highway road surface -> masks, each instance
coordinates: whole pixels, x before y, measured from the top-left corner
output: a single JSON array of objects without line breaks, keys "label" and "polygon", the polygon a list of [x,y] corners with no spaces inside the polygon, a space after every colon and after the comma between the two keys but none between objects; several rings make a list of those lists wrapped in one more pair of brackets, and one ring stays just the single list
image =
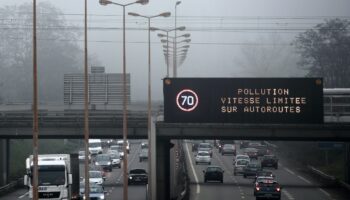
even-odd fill
[{"label": "highway road surface", "polygon": [[[254,177],[244,179],[242,175],[236,176],[233,175],[233,155],[222,155],[218,153],[218,149],[214,148],[213,151],[213,156],[211,165],[216,165],[222,167],[224,171],[224,179],[223,183],[215,182],[204,183],[203,171],[208,165],[204,164],[198,165],[195,164],[194,156],[194,152],[191,151],[191,143],[187,142],[185,145],[185,152],[188,163],[188,170],[191,182],[190,187],[190,200],[230,200],[234,199],[239,200],[255,200],[253,193],[253,185]],[[307,174],[292,164],[290,164],[286,158],[279,158],[279,169],[270,169],[266,168],[266,170],[271,171],[276,175],[276,179],[282,185],[282,200],[350,200],[350,194],[340,188],[322,188],[320,183],[319,183]],[[237,148],[237,152],[241,152],[241,149]],[[237,143],[235,147],[239,147]]]}]

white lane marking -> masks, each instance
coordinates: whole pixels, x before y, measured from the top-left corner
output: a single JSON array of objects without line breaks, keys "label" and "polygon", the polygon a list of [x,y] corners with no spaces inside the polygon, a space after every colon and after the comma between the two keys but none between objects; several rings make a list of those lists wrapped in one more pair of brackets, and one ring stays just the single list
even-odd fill
[{"label": "white lane marking", "polygon": [[284,170],[285,170],[290,173],[290,174],[295,175],[295,173],[289,169],[285,167],[284,166]]},{"label": "white lane marking", "polygon": [[330,193],[329,193],[321,188],[318,189],[324,194],[329,197],[331,196]]},{"label": "white lane marking", "polygon": [[285,197],[286,195],[289,200],[294,200],[294,198],[288,191],[284,189],[283,191],[282,189],[282,193],[286,194],[285,195]]},{"label": "white lane marking", "polygon": [[19,199],[23,198],[29,194],[29,192],[26,192],[26,193],[18,197]]},{"label": "white lane marking", "polygon": [[311,181],[310,181],[305,178],[301,176],[298,176],[298,178],[299,178],[305,182],[309,184],[311,184]]},{"label": "white lane marking", "polygon": [[187,157],[190,163],[191,168],[196,182],[196,193],[199,194],[200,192],[200,187],[198,183],[199,182],[198,179],[197,175],[193,166],[193,165],[190,153],[189,152],[188,146],[186,143],[185,147],[186,146]]}]

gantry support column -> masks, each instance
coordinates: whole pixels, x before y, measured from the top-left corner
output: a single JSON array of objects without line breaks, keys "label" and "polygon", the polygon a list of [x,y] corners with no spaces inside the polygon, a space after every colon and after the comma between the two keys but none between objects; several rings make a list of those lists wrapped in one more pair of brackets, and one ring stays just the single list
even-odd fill
[{"label": "gantry support column", "polygon": [[170,199],[170,149],[173,145],[171,144],[169,139],[165,139],[161,138],[158,137],[156,141],[156,168],[157,176],[156,174],[157,186],[157,200],[163,200]]},{"label": "gantry support column", "polygon": [[350,143],[347,142],[343,145],[345,146],[344,151],[345,149],[345,160],[344,165],[345,163],[344,170],[345,174],[344,175],[344,179],[346,183],[350,184]]},{"label": "gantry support column", "polygon": [[9,139],[0,139],[0,186],[6,185],[8,183],[9,167]]}]

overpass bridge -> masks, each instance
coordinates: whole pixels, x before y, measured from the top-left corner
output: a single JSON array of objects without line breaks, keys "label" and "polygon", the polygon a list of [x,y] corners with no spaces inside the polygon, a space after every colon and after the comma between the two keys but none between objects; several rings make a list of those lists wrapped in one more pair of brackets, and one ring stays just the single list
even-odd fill
[{"label": "overpass bridge", "polygon": [[[157,142],[156,145],[157,168],[162,169],[157,171],[157,195],[158,199],[166,199],[169,193],[169,169],[170,161],[169,148],[171,148],[170,139],[237,139],[260,140],[290,140],[333,141],[339,141],[346,142],[350,141],[350,98],[348,91],[344,92],[338,91],[335,93],[325,91],[324,96],[324,124],[309,125],[289,124],[222,124],[218,123],[212,124],[195,123],[185,124],[171,124],[162,122],[162,109],[159,107],[153,110],[153,116],[157,116],[155,121]],[[9,149],[9,139],[32,139],[32,114],[30,106],[26,105],[26,109],[4,105],[0,107],[0,170],[1,174],[0,181],[0,185],[6,184],[7,180]],[[58,108],[54,109],[44,109],[39,112],[39,139],[45,139],[66,138],[77,139],[83,139],[84,115],[83,110],[77,109],[71,109]],[[90,127],[90,138],[122,138],[122,110],[100,109],[92,106],[89,113]],[[146,106],[134,107],[131,106],[128,112],[128,138],[132,139],[147,138],[147,115]],[[350,158],[349,154],[346,158]]]}]

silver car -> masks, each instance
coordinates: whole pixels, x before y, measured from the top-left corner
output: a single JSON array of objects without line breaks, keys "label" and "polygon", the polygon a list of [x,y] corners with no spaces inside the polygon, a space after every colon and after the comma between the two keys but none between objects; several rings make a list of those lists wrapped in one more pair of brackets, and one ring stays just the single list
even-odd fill
[{"label": "silver car", "polygon": [[211,164],[211,160],[210,153],[207,151],[199,151],[196,156],[195,159],[196,166],[199,163],[206,163],[210,165]]},{"label": "silver car", "polygon": [[235,161],[234,170],[233,168],[233,173],[235,176],[239,174],[243,174],[244,170],[244,169],[250,162],[250,160],[246,159],[238,159]]}]

